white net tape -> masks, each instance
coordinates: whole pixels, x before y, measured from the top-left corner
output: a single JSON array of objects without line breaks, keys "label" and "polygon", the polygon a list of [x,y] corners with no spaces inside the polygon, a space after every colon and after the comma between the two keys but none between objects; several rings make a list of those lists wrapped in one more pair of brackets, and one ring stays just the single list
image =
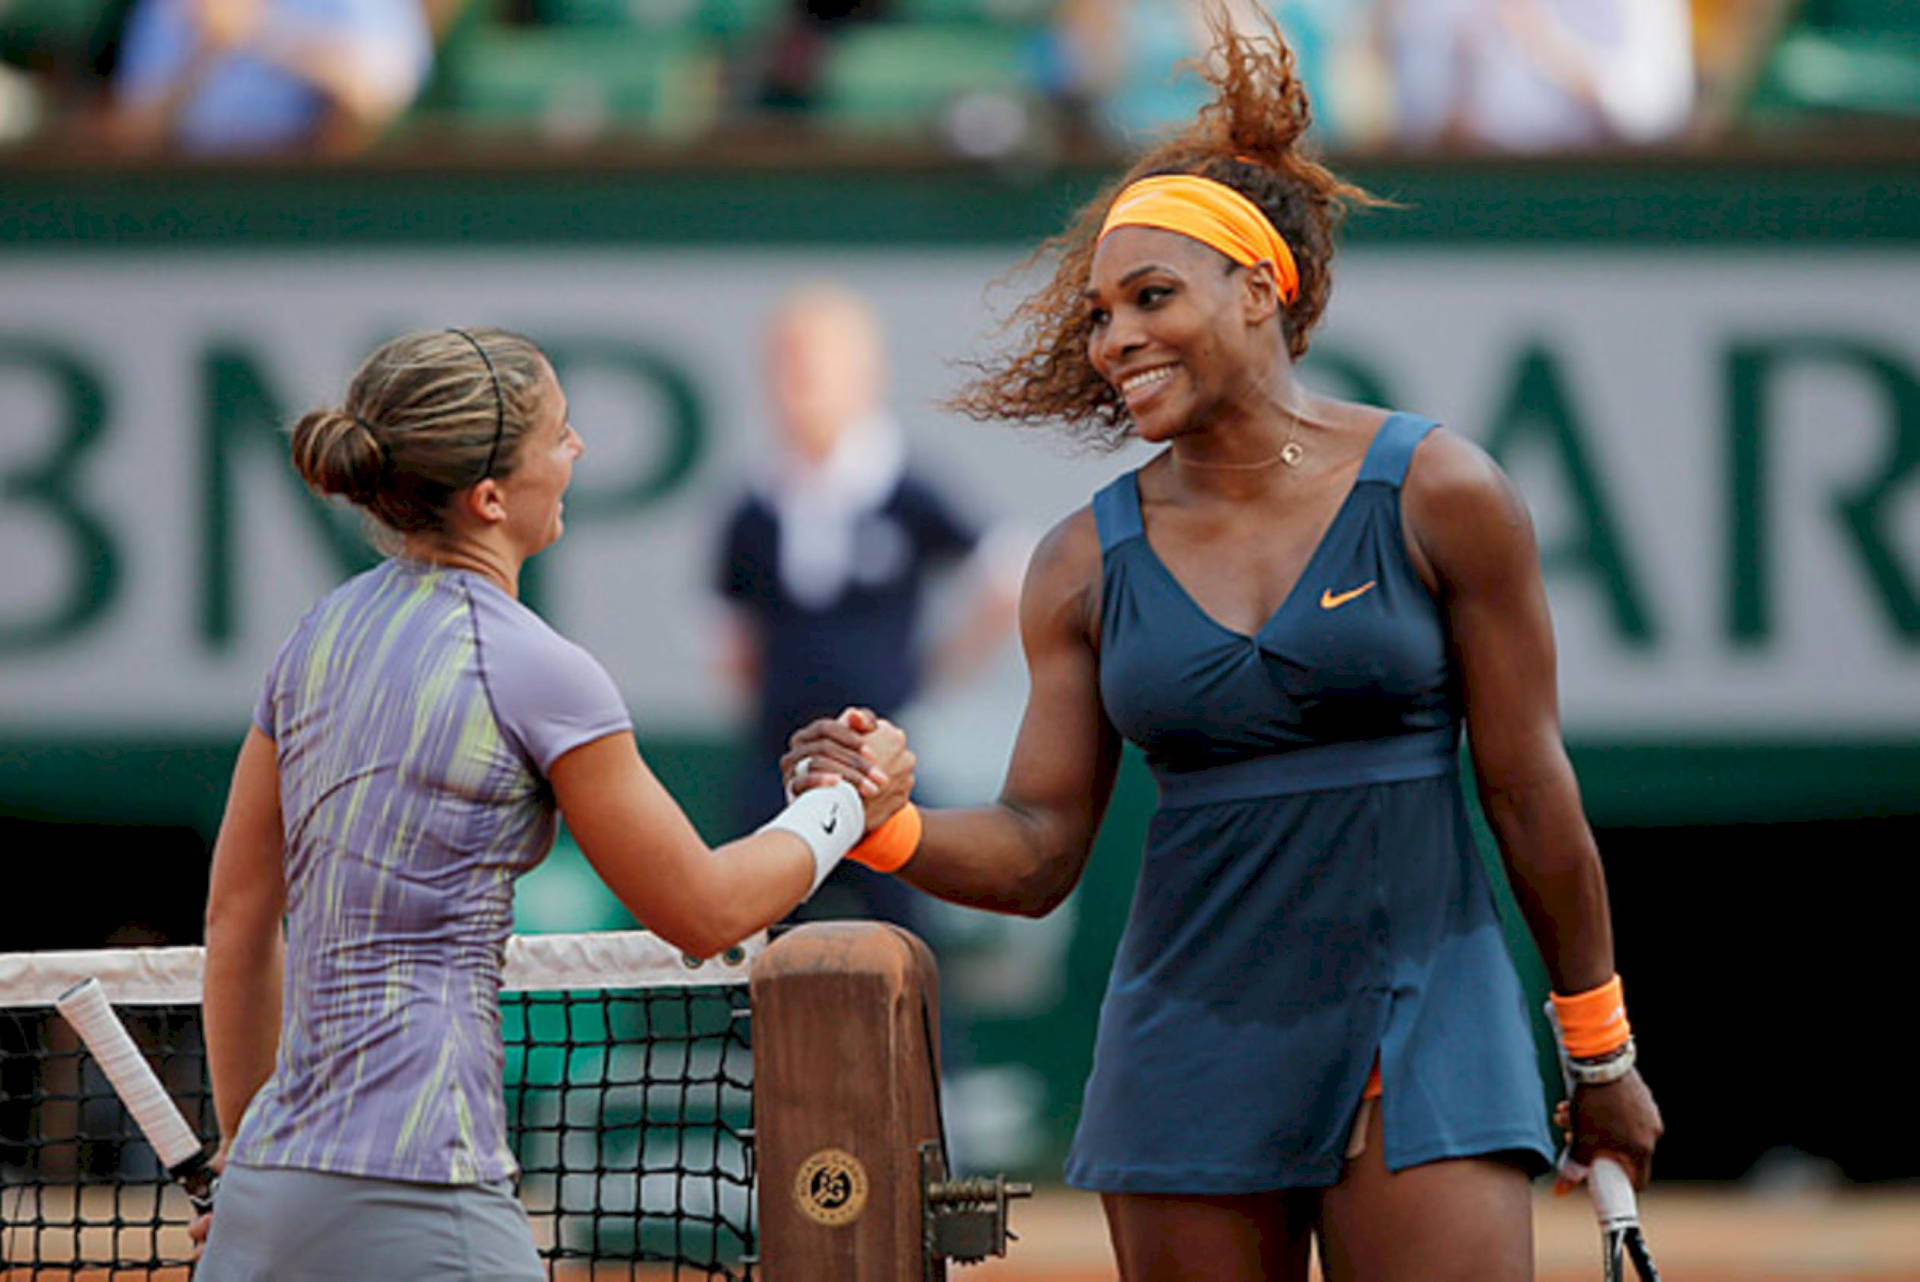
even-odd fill
[{"label": "white net tape", "polygon": [[[549,991],[604,987],[686,987],[746,983],[751,962],[766,945],[762,934],[718,957],[704,960],[689,957],[648,931],[617,931],[579,934],[515,935],[508,941],[502,987],[508,991]],[[98,950],[0,953],[0,1008],[51,1006],[64,991],[87,978],[97,978],[113,1005],[192,1005],[200,1001],[205,951],[199,947],[136,947]]]}]

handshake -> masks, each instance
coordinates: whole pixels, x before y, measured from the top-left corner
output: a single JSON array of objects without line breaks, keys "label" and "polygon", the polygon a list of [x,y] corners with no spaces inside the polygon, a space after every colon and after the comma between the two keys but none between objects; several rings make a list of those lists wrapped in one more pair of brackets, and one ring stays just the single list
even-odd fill
[{"label": "handshake", "polygon": [[780,763],[784,787],[789,797],[845,779],[859,792],[865,812],[865,837],[847,856],[881,872],[894,872],[912,856],[920,843],[920,816],[909,800],[915,780],[916,759],[901,729],[865,708],[848,707],[836,718],[821,718],[793,733]]}]

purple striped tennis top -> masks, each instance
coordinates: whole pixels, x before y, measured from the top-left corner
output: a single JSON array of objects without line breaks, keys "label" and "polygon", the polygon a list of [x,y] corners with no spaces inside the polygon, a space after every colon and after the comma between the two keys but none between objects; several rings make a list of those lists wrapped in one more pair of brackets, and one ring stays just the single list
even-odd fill
[{"label": "purple striped tennis top", "polygon": [[459,1185],[510,1178],[517,1170],[505,1138],[499,988],[515,880],[546,856],[558,821],[546,772],[566,750],[632,726],[614,683],[595,660],[482,575],[394,559],[350,580],[307,614],[276,656],[254,722],[276,743],[287,891],[287,949],[281,1034],[274,1072],[251,1101],[234,1140],[231,1157],[244,1164]]}]

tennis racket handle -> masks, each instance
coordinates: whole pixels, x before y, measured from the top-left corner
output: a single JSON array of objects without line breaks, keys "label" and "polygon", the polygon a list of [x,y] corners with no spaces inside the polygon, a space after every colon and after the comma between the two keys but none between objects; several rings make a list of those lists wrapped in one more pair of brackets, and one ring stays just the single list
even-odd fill
[{"label": "tennis racket handle", "polygon": [[1628,1172],[1615,1158],[1597,1154],[1591,1165],[1587,1180],[1590,1193],[1601,1228],[1606,1231],[1637,1226],[1639,1222],[1636,1198]]},{"label": "tennis racket handle", "polygon": [[206,1213],[212,1210],[218,1175],[203,1149],[186,1162],[169,1168],[169,1175],[180,1184],[197,1212]]},{"label": "tennis racket handle", "polygon": [[170,1173],[179,1168],[193,1170],[205,1160],[203,1147],[112,1010],[97,979],[89,977],[56,998],[55,1006],[74,1028],[142,1132]]}]

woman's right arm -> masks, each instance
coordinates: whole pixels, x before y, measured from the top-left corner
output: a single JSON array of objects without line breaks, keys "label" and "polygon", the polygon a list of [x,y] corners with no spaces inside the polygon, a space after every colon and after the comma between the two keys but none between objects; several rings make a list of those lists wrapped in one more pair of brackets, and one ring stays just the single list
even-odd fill
[{"label": "woman's right arm", "polygon": [[224,1153],[252,1097],[270,1074],[277,1054],[284,959],[281,923],[286,897],[282,856],[282,833],[275,744],[256,727],[250,729],[239,753],[213,857],[206,912],[203,1017],[208,1066]]},{"label": "woman's right arm", "polygon": [[[647,928],[694,957],[710,957],[789,914],[812,890],[816,864],[809,844],[788,830],[765,830],[710,850],[681,808],[642,760],[633,734],[628,731],[603,736],[565,752],[552,763],[547,774],[571,833],[606,885]],[[897,729],[882,729],[879,762],[889,779],[875,794],[863,796],[868,831],[904,805],[913,783],[913,759]]]},{"label": "woman's right arm", "polygon": [[[1101,583],[1099,538],[1090,509],[1083,509],[1054,527],[1037,548],[1020,595],[1020,630],[1031,682],[1028,701],[999,798],[991,806],[923,811],[923,832],[917,852],[897,875],[922,890],[961,905],[1038,918],[1058,906],[1078,883],[1113,788],[1120,756],[1120,737],[1106,717],[1099,695],[1096,638]],[[793,763],[810,756],[824,768],[852,769],[857,761],[861,735],[846,721],[817,721],[796,734],[782,765],[790,778]]]}]

